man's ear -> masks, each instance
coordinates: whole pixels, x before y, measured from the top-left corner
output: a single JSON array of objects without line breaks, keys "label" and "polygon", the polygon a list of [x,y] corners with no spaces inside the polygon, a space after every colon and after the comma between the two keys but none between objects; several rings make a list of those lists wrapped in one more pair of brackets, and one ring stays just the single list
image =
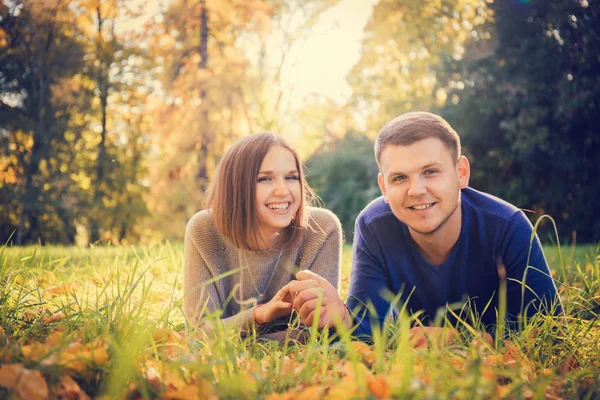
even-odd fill
[{"label": "man's ear", "polygon": [[465,156],[461,156],[458,160],[456,165],[458,178],[459,178],[459,185],[461,189],[467,187],[469,182],[470,174],[470,164],[468,160]]},{"label": "man's ear", "polygon": [[387,192],[385,185],[384,178],[381,172],[379,172],[378,177],[378,184],[386,203],[389,203],[388,199],[386,194]]}]

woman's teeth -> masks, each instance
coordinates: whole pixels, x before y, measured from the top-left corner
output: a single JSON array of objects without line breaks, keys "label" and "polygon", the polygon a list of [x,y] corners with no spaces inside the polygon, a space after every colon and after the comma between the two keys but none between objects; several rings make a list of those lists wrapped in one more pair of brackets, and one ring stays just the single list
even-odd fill
[{"label": "woman's teeth", "polygon": [[281,204],[271,204],[267,205],[267,207],[273,210],[284,211],[282,210],[287,210],[289,206],[289,203],[285,203]]}]

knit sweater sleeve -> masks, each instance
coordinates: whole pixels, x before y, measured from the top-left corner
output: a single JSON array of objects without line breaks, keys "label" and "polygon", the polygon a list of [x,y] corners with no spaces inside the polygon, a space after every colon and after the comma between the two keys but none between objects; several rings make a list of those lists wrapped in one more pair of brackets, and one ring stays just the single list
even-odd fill
[{"label": "knit sweater sleeve", "polygon": [[308,237],[304,250],[303,261],[300,268],[308,269],[324,278],[328,281],[339,291],[341,275],[342,230],[339,220],[332,212],[324,209],[314,208],[309,208],[309,226],[307,231]]},{"label": "knit sweater sleeve", "polygon": [[[212,269],[207,261],[212,259],[219,242],[215,240],[217,234],[208,211],[203,211],[196,214],[188,223],[185,234],[184,243],[184,281],[183,289],[184,293],[183,306],[185,316],[191,326],[201,328],[209,335],[215,328],[208,317],[223,310],[224,306],[222,297],[229,294],[219,292],[219,281],[227,272],[219,274]],[[254,306],[230,317],[221,318],[221,322],[228,328],[238,327],[243,331],[249,331],[254,324],[253,314]]]}]

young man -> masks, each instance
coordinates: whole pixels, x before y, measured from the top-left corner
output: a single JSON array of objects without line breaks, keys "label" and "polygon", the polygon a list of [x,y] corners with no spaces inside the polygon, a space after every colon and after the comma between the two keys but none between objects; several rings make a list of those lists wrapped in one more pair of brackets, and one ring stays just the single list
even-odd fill
[{"label": "young man", "polygon": [[[518,318],[541,312],[561,313],[562,308],[539,241],[530,222],[521,210],[495,197],[469,188],[470,166],[466,157],[461,155],[460,138],[447,122],[438,116],[421,111],[402,115],[391,121],[379,132],[375,144],[375,153],[380,170],[378,181],[383,196],[375,200],[362,211],[356,222],[353,250],[353,262],[347,306],[355,315],[350,315],[337,294],[324,279],[309,272],[300,271],[290,289],[296,296],[295,307],[308,325],[313,322],[316,305],[321,301],[319,327],[332,326],[335,319],[341,319],[349,327],[357,324],[356,335],[372,335],[372,325],[381,326],[389,310],[395,319],[400,307],[417,316],[427,328],[413,330],[415,345],[424,345],[426,337],[440,336],[442,329],[431,327],[439,316],[453,317],[447,310],[452,309],[456,315],[468,322],[480,321],[488,334],[493,335],[500,306],[499,296],[506,295],[506,320],[512,329],[518,329]],[[372,305],[372,312],[365,312],[365,305]]]}]

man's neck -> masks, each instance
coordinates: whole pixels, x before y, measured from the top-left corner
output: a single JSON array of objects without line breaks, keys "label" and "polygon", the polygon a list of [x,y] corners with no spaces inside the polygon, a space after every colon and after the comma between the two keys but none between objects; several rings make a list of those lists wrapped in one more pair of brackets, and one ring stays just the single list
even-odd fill
[{"label": "man's neck", "polygon": [[446,224],[437,231],[432,234],[422,234],[409,230],[411,236],[417,245],[424,258],[431,264],[438,266],[445,262],[449,256],[460,235],[462,223],[462,210],[459,202],[458,207]]}]

